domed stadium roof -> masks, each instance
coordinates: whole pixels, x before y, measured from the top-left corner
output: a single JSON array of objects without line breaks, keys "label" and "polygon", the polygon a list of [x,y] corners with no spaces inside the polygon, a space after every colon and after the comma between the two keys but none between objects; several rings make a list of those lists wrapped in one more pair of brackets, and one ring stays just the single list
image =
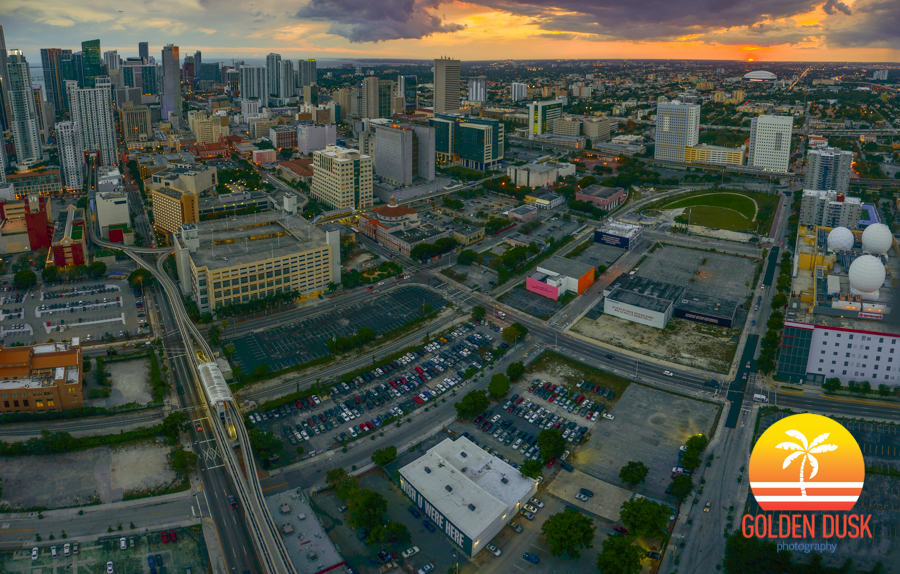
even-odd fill
[{"label": "domed stadium roof", "polygon": [[773,80],[778,79],[776,75],[770,72],[761,70],[758,70],[747,73],[742,77],[746,80]]}]

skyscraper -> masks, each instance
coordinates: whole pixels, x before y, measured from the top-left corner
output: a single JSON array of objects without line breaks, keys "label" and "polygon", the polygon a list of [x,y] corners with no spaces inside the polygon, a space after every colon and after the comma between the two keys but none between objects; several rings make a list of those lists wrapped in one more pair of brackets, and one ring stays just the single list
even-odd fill
[{"label": "skyscraper", "polygon": [[240,67],[240,85],[241,97],[244,99],[256,99],[260,100],[263,107],[267,105],[268,94],[267,90],[268,86],[267,73],[267,68],[264,66],[252,66],[244,65]]},{"label": "skyscraper", "polygon": [[280,64],[282,59],[280,54],[271,53],[266,56],[266,64],[267,86],[266,96],[273,94],[278,94],[280,73],[281,72],[281,68]]},{"label": "skyscraper", "polygon": [[313,151],[313,175],[310,194],[317,200],[335,209],[351,208],[360,209],[371,207],[373,203],[373,171],[372,158],[353,149],[348,149],[334,145],[329,145],[323,150]]},{"label": "skyscraper", "polygon": [[191,84],[196,74],[196,69],[194,59],[194,57],[190,55],[186,55],[183,61],[182,66],[182,80]]},{"label": "skyscraper", "polygon": [[115,121],[110,94],[110,85],[98,79],[96,83],[97,87],[70,90],[70,115],[83,153],[88,154],[95,153],[99,156],[102,165],[113,165],[117,164],[116,151],[116,140]]},{"label": "skyscraper", "polygon": [[41,57],[44,80],[45,95],[48,102],[53,102],[57,112],[62,112],[68,109],[67,100],[64,83],[65,79],[62,67],[62,57],[64,53],[71,55],[71,50],[65,50],[54,48],[48,49],[41,49]]},{"label": "skyscraper", "polygon": [[143,95],[147,95],[154,96],[159,94],[159,85],[157,71],[157,65],[148,65],[140,66],[140,85]]},{"label": "skyscraper", "polygon": [[307,60],[299,60],[300,83],[300,87],[306,86],[317,83],[317,74],[316,59],[309,59]]},{"label": "skyscraper", "polygon": [[388,80],[380,80],[374,76],[369,76],[363,80],[360,86],[363,107],[359,115],[364,118],[386,118],[391,116],[391,110],[392,82]]},{"label": "skyscraper", "polygon": [[513,82],[511,85],[511,91],[510,96],[513,101],[519,101],[527,99],[527,84],[523,83]]},{"label": "skyscraper", "polygon": [[9,50],[6,71],[9,82],[9,88],[7,92],[10,111],[10,129],[12,130],[18,165],[27,165],[43,161],[44,157],[42,152],[39,129],[39,121],[33,93],[29,66],[24,56],[20,50]]},{"label": "skyscraper", "polygon": [[139,42],[139,56],[145,64],[149,63],[149,46],[148,42]]},{"label": "skyscraper", "polygon": [[700,105],[674,100],[669,102],[662,102],[657,104],[655,152],[655,159],[660,160],[680,162],[685,162],[685,147],[697,145],[699,138],[700,114]]},{"label": "skyscraper", "polygon": [[468,100],[474,102],[487,102],[486,77],[482,76],[468,78]]},{"label": "skyscraper", "polygon": [[67,189],[76,190],[83,188],[83,153],[80,146],[78,134],[72,121],[58,122],[55,126],[59,152],[59,160],[62,171],[62,183]]},{"label": "skyscraper", "polygon": [[7,58],[7,52],[2,25],[0,25],[0,125],[4,130],[9,128],[10,119],[9,100],[8,91],[9,93],[9,82]]},{"label": "skyscraper", "polygon": [[807,164],[804,182],[804,190],[833,190],[837,192],[846,194],[849,189],[853,152],[828,147],[810,150],[807,155]]},{"label": "skyscraper", "polygon": [[116,50],[111,50],[103,53],[103,63],[106,69],[107,75],[111,75],[111,72],[119,69],[120,65],[120,60],[118,54]]},{"label": "skyscraper", "polygon": [[199,76],[200,70],[202,63],[202,54],[200,50],[197,50],[194,54],[195,73],[195,77]]},{"label": "skyscraper", "polygon": [[418,179],[432,181],[435,177],[435,130],[433,126],[412,125],[408,126],[375,124],[374,131],[376,141],[374,161],[374,173],[397,186],[410,186]]},{"label": "skyscraper", "polygon": [[751,120],[751,126],[748,157],[748,166],[768,171],[787,172],[789,165],[793,118],[789,116],[783,116],[761,115]]},{"label": "skyscraper", "polygon": [[417,88],[417,77],[412,75],[402,75],[398,77],[399,91],[399,95],[404,98],[405,111],[408,113],[415,111],[418,107]]},{"label": "skyscraper", "polygon": [[82,42],[82,66],[84,79],[83,84],[84,87],[94,87],[94,79],[98,76],[102,75],[102,67],[100,39]]},{"label": "skyscraper", "polygon": [[547,133],[550,133],[553,121],[562,117],[562,113],[563,105],[562,100],[552,100],[548,101],[537,101],[528,104],[527,135],[528,138]]},{"label": "skyscraper", "polygon": [[434,60],[434,113],[454,112],[460,109],[460,61],[446,58],[442,58]]},{"label": "skyscraper", "polygon": [[162,90],[162,118],[167,121],[171,113],[180,118],[182,110],[182,104],[180,80],[180,64],[179,47],[170,44],[165,46],[162,50],[163,83]]},{"label": "skyscraper", "polygon": [[289,98],[297,95],[297,93],[294,76],[295,77],[292,60],[287,59],[280,62],[280,66],[277,89],[276,92],[279,98]]}]

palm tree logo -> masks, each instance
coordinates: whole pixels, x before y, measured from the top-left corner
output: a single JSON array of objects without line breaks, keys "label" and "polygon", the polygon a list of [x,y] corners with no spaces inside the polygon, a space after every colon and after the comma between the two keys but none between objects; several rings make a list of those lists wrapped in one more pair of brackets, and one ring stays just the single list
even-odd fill
[{"label": "palm tree logo", "polygon": [[817,474],[819,465],[818,460],[812,455],[836,450],[839,446],[832,444],[822,444],[828,437],[830,433],[824,433],[815,438],[812,443],[808,443],[806,438],[800,431],[794,430],[788,430],[784,433],[792,437],[800,442],[801,444],[790,442],[780,443],[774,448],[794,451],[784,459],[783,469],[786,469],[793,461],[802,456],[800,471],[800,486],[801,496],[806,497],[807,495],[804,483],[805,464],[808,459],[812,468],[812,471],[809,477],[810,481]]}]

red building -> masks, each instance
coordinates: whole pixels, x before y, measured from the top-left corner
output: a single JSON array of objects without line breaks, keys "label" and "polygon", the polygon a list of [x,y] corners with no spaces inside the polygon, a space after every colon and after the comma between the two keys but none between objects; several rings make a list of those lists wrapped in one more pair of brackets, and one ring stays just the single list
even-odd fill
[{"label": "red building", "polygon": [[17,227],[20,233],[23,225],[28,237],[28,246],[31,251],[50,247],[53,230],[48,209],[49,203],[46,197],[33,194],[24,199],[5,201],[0,201],[0,222],[3,222],[5,232]]},{"label": "red building", "polygon": [[57,217],[57,222],[53,235],[51,249],[52,258],[55,266],[64,267],[87,264],[87,232],[84,219],[84,210],[70,206]]}]

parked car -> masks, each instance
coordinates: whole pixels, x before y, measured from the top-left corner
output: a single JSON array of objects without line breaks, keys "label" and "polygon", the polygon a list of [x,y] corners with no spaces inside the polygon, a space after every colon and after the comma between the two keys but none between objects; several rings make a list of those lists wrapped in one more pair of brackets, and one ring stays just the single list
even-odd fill
[{"label": "parked car", "polygon": [[404,558],[408,558],[416,554],[420,551],[418,547],[417,546],[413,546],[407,550],[403,552],[402,552],[401,556]]},{"label": "parked car", "polygon": [[524,553],[523,556],[524,559],[534,564],[538,564],[540,562],[540,558],[536,555],[531,553]]},{"label": "parked car", "polygon": [[502,551],[499,548],[492,544],[490,544],[486,547],[488,551],[489,551],[498,557],[502,555]]}]

